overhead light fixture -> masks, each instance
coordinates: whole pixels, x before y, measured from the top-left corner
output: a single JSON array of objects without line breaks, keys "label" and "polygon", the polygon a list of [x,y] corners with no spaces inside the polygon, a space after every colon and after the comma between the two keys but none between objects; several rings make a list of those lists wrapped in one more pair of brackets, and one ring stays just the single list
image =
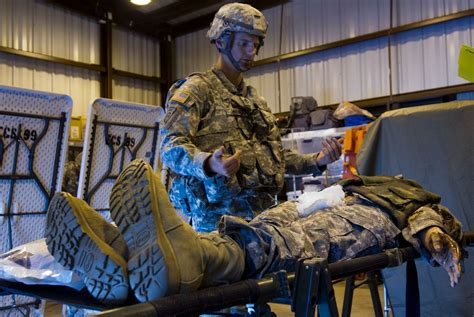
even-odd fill
[{"label": "overhead light fixture", "polygon": [[147,5],[152,1],[150,0],[130,0],[130,2],[136,5],[142,6]]}]

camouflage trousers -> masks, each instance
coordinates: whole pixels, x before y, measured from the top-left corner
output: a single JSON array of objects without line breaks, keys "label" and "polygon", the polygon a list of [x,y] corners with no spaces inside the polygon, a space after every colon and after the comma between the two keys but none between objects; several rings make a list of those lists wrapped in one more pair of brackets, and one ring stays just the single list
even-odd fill
[{"label": "camouflage trousers", "polygon": [[284,269],[288,271],[294,271],[298,259],[317,257],[327,258],[329,262],[333,262],[379,252],[384,249],[396,246],[395,237],[401,232],[383,211],[370,203],[357,203],[323,209],[303,218],[299,217],[295,202],[286,202],[265,211],[249,222],[235,216],[223,216],[219,224],[219,233],[232,237],[245,251],[245,278],[259,278],[268,273]]}]

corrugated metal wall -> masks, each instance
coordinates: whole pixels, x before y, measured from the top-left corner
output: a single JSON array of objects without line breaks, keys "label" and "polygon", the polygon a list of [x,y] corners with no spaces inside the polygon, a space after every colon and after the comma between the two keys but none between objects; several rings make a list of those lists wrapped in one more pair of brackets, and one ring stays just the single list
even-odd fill
[{"label": "corrugated metal wall", "polygon": [[[53,56],[86,63],[100,64],[100,24],[96,21],[59,8],[32,0],[0,0],[0,45],[6,47]],[[38,90],[68,94],[74,99],[73,116],[86,116],[87,108],[92,100],[100,96],[100,76],[98,72],[16,56],[0,52],[0,84]],[[159,61],[159,44],[151,39],[114,28],[113,67],[119,69],[146,75],[160,76]],[[152,104],[160,104],[159,86],[148,81],[126,78],[114,79],[113,98],[130,101]]]},{"label": "corrugated metal wall", "polygon": [[206,34],[207,30],[200,30],[176,38],[175,43],[174,70],[173,76],[176,79],[184,77],[192,72],[203,71],[207,70],[216,61],[217,55],[217,51],[214,45],[212,45],[207,41]]},{"label": "corrugated metal wall", "polygon": [[[0,45],[25,51],[39,53],[86,63],[99,63],[99,25],[92,21],[50,6],[32,1],[22,0],[0,0]],[[86,115],[86,106],[92,98],[100,95],[99,73],[93,71],[81,69],[69,66],[56,64],[0,53],[0,84],[38,90],[68,94],[72,96],[74,103],[73,115]]]},{"label": "corrugated metal wall", "polygon": [[[388,39],[385,37],[312,54],[270,65],[258,66],[246,74],[247,81],[256,87],[266,99],[274,112],[289,111],[290,97],[300,95],[313,95],[321,105],[336,103],[342,100],[355,100],[389,95]],[[390,0],[294,0],[284,5],[263,11],[270,23],[268,36],[258,58],[266,58],[390,28]],[[457,77],[457,60],[461,44],[474,45],[474,17],[469,17],[394,35],[391,39],[392,79],[393,94],[447,86],[467,82]],[[474,8],[474,0],[394,0],[393,27]],[[205,29],[176,39],[176,78],[185,77],[189,72],[205,70],[211,66],[216,56],[215,50],[206,42]],[[278,76],[280,80],[280,96],[278,90]],[[280,26],[282,30],[280,46]]]},{"label": "corrugated metal wall", "polygon": [[[115,69],[136,73],[148,76],[160,77],[160,47],[157,41],[145,36],[122,29],[118,27],[113,27],[112,40],[113,45],[112,54],[112,64]],[[121,77],[113,79],[113,97],[116,99],[155,105],[161,105],[161,95],[158,84],[152,82],[131,78]]]}]

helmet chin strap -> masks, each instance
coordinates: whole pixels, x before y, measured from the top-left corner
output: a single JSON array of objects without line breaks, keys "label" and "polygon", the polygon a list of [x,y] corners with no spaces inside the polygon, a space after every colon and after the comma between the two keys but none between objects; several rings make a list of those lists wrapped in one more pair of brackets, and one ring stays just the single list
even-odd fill
[{"label": "helmet chin strap", "polygon": [[224,49],[222,49],[218,48],[219,52],[222,53],[227,56],[234,68],[240,72],[244,72],[250,69],[245,69],[241,68],[237,60],[233,57],[232,52],[231,52],[234,40],[234,34],[232,33],[227,33],[222,36],[222,38],[225,42],[225,46]]},{"label": "helmet chin strap", "polygon": [[236,60],[233,56],[230,50],[225,50],[224,49],[223,54],[226,55],[232,64],[234,68],[240,72],[244,72],[250,69],[243,69]]}]

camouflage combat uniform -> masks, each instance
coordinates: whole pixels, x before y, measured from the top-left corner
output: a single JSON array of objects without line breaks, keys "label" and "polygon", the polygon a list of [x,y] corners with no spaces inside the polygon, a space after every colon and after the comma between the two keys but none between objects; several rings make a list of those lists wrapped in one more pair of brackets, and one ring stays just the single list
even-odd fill
[{"label": "camouflage combat uniform", "polygon": [[461,225],[450,213],[446,208],[438,204],[431,204],[418,208],[407,220],[406,227],[401,230],[396,226],[391,215],[367,199],[358,196],[350,199],[345,205],[332,207],[320,210],[304,218],[299,217],[295,202],[285,202],[260,214],[249,223],[239,218],[231,216],[223,216],[219,225],[219,233],[230,237],[240,245],[245,251],[245,265],[244,278],[259,278],[269,273],[284,269],[288,271],[295,271],[297,260],[315,257],[326,258],[330,262],[354,258],[380,252],[385,249],[397,247],[402,233],[404,238],[413,244],[423,256],[433,264],[430,253],[417,242],[416,234],[421,231],[432,226],[439,226],[454,239],[460,241]]},{"label": "camouflage combat uniform", "polygon": [[62,187],[61,191],[67,192],[76,197],[78,190],[78,184],[81,166],[81,161],[82,153],[78,155],[74,161],[69,161],[65,163],[64,170]]},{"label": "camouflage combat uniform", "polygon": [[[243,82],[236,88],[219,69],[213,68],[205,73],[193,74],[186,79],[176,83],[169,91],[166,106],[166,113],[161,130],[161,157],[164,164],[169,168],[172,181],[169,191],[171,200],[175,207],[192,217],[194,228],[198,231],[213,231],[222,215],[234,215],[248,220],[274,204],[274,197],[283,187],[285,172],[292,174],[308,174],[319,175],[321,171],[316,164],[315,154],[300,155],[295,152],[283,149],[278,128],[275,120],[265,100],[257,94],[256,90]],[[238,149],[242,151],[240,168],[236,175],[230,178],[218,175],[207,175],[204,169],[205,160],[223,145],[227,154],[232,156]]]}]

